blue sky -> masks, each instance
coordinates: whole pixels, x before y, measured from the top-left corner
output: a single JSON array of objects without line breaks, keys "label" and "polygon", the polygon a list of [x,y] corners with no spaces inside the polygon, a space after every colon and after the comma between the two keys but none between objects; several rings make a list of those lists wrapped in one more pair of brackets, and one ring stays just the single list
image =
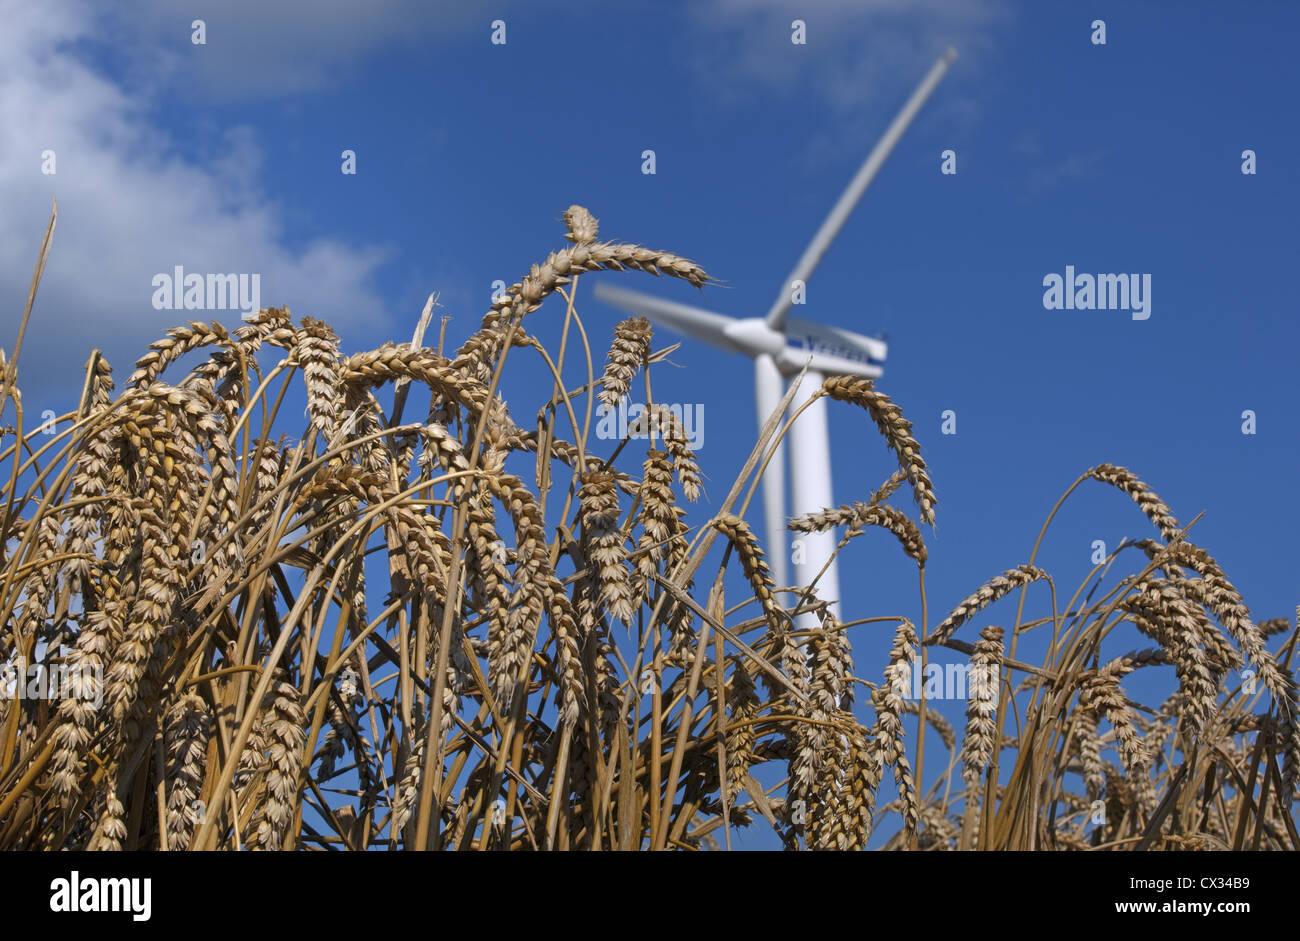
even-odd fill
[{"label": "blue sky", "polygon": [[[816,228],[907,95],[948,44],[961,54],[823,259],[795,316],[889,337],[883,388],[913,421],[940,499],[927,574],[931,626],[990,576],[1026,561],[1047,511],[1078,474],[1101,462],[1121,464],[1140,474],[1185,522],[1204,511],[1192,537],[1216,556],[1259,620],[1296,613],[1297,440],[1294,220],[1300,200],[1293,49],[1300,9],[1286,3],[1007,3],[985,0],[747,2],[475,5],[228,2],[178,10],[161,0],[122,4],[108,14],[84,3],[0,3],[8,29],[0,41],[0,197],[0,286],[7,300],[0,342],[10,345],[53,194],[61,204],[54,248],[22,355],[20,380],[29,414],[74,407],[90,347],[103,348],[121,380],[150,341],[186,318],[238,320],[238,314],[153,311],[151,276],[180,264],[191,270],[261,272],[263,301],[335,324],[347,352],[409,337],[426,295],[438,290],[454,347],[478,325],[497,279],[511,283],[563,242],[560,212],[578,202],[600,218],[601,236],[682,253],[727,283],[704,291],[634,273],[593,275],[579,286],[579,306],[601,357],[619,313],[588,299],[595,277],[736,316],[761,316]],[[755,439],[750,363],[687,342],[656,375],[656,397],[704,406],[707,497],[696,523],[722,498]],[[1126,496],[1089,482],[1062,509],[1038,557],[1066,599],[1091,567],[1092,541],[1156,535]],[[867,533],[842,558],[845,617],[919,613],[914,568],[884,533]],[[1077,271],[1151,274],[1151,317],[1139,322],[1120,310],[1044,310],[1043,276]],[[842,404],[831,407],[835,500],[862,499],[892,471],[892,457],[864,414]],[[530,420],[550,380],[523,356],[505,389],[517,421]],[[854,628],[859,672],[876,679],[890,645],[886,627]],[[557,335],[563,307],[551,302],[527,324],[542,339]],[[962,639],[1014,618],[1014,600],[962,629]],[[189,21],[206,19],[207,46],[191,45]],[[794,18],[807,21],[807,46],[789,43]],[[357,175],[339,173],[342,150],[357,151]],[[942,150],[957,151],[957,175],[940,174]],[[41,151],[56,150],[58,173],[40,174]],[[506,45],[489,43],[494,18],[507,22]],[[941,413],[956,411],[957,435],[940,434]],[[641,152],[656,150],[657,174],[641,174]],[[1090,42],[1092,20],[1106,21],[1106,45]],[[1257,174],[1241,173],[1244,149],[1256,151]],[[1257,434],[1241,434],[1246,409],[1256,412]]]}]

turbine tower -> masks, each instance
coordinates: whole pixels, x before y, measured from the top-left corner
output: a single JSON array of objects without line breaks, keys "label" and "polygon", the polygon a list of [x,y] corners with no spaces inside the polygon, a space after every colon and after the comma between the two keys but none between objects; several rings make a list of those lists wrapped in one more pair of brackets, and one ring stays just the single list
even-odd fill
[{"label": "turbine tower", "polygon": [[[857,203],[917,113],[957,56],[950,47],[929,71],[868,156],[800,258],[765,317],[737,319],[600,282],[593,293],[601,300],[718,348],[750,356],[755,362],[755,394],[759,428],[776,411],[785,393],[786,378],[808,368],[790,407],[796,411],[820,388],[826,376],[880,377],[887,350],[885,342],[845,330],[788,317],[796,288],[804,286]],[[830,469],[830,445],[825,398],[816,400],[790,428],[792,515],[814,513],[834,505]],[[780,444],[763,479],[764,514],[772,575],[779,586],[790,585],[786,563],[784,446]],[[800,534],[805,550],[796,566],[796,586],[806,587],[826,568],[818,583],[818,595],[833,602],[832,610],[838,614],[839,588],[836,562],[830,561],[836,542],[835,532]],[[800,615],[799,627],[817,626],[815,614]]]}]

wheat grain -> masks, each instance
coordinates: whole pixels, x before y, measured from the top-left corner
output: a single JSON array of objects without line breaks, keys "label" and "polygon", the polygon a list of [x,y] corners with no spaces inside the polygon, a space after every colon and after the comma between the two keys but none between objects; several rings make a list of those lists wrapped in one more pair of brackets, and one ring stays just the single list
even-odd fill
[{"label": "wheat grain", "polygon": [[930,645],[940,645],[949,640],[960,626],[984,608],[997,601],[1016,588],[1024,586],[1034,581],[1047,578],[1046,573],[1034,566],[1025,564],[1007,571],[992,579],[958,605],[944,621],[940,624],[925,642]]},{"label": "wheat grain", "polygon": [[1134,722],[1130,708],[1120,686],[1120,679],[1134,668],[1121,657],[1108,663],[1089,680],[1080,695],[1080,707],[1097,713],[1111,723],[1119,740],[1119,749],[1129,780],[1136,783],[1143,775],[1147,759],[1147,752]]},{"label": "wheat grain", "polygon": [[575,204],[570,206],[562,215],[568,229],[565,236],[568,240],[577,244],[584,244],[594,242],[598,233],[598,226],[596,218],[586,209]]},{"label": "wheat grain", "polygon": [[[75,799],[80,793],[84,767],[84,754],[92,738],[97,716],[93,698],[69,697],[59,701],[53,738],[54,750],[50,765],[52,789],[64,810],[70,810]],[[126,603],[110,597],[99,610],[88,612],[69,661],[69,667],[76,672],[91,676],[101,675],[121,632],[122,614]]]},{"label": "wheat grain", "polygon": [[895,782],[898,789],[905,825],[910,831],[915,832],[919,818],[918,802],[910,766],[903,743],[903,728],[900,717],[903,713],[901,690],[908,689],[910,671],[916,661],[916,648],[920,645],[910,621],[904,620],[897,629],[883,683],[874,690],[872,698],[876,714],[874,751],[882,764],[893,765]]},{"label": "wheat grain", "polygon": [[645,362],[650,350],[652,331],[649,321],[639,316],[622,320],[615,328],[615,339],[608,355],[608,361],[603,375],[600,380],[601,388],[597,396],[600,402],[608,409],[616,409],[628,393],[632,378]]},{"label": "wheat grain", "polygon": [[555,649],[553,664],[557,688],[556,696],[561,725],[571,727],[575,724],[585,700],[582,676],[581,657],[577,640],[578,628],[574,607],[558,578],[549,570],[543,573],[545,580],[545,596]]},{"label": "wheat grain", "polygon": [[1078,709],[1073,714],[1073,729],[1079,753],[1088,800],[1093,801],[1097,800],[1105,783],[1105,779],[1102,769],[1101,742],[1098,730],[1098,713],[1093,709]]},{"label": "wheat grain", "polygon": [[[107,494],[112,469],[117,467],[116,454],[112,445],[113,425],[108,425],[87,433],[75,460],[69,501],[92,500]],[[100,508],[89,502],[77,508],[68,525],[67,552],[80,558],[70,559],[67,572],[76,590],[81,593],[87,609],[93,609],[95,589],[92,579],[90,558],[96,555],[95,541],[97,536],[103,536],[105,529]],[[87,394],[84,409],[87,417],[102,415],[109,408],[113,384],[110,365],[101,355],[93,354],[87,365]]]},{"label": "wheat grain", "polygon": [[680,419],[670,408],[656,404],[647,414],[648,425],[664,437],[665,447],[671,456],[678,475],[679,482],[687,499],[693,502],[699,498],[701,486],[700,472]]},{"label": "wheat grain", "polygon": [[968,687],[969,701],[966,712],[967,720],[962,750],[963,776],[969,796],[976,790],[993,757],[994,738],[996,734],[995,721],[1003,646],[1004,631],[1001,627],[989,626],[984,628],[970,658]]},{"label": "wheat grain", "polygon": [[230,338],[224,327],[215,321],[209,324],[192,321],[186,326],[179,326],[168,330],[166,337],[150,344],[151,352],[135,362],[136,370],[127,381],[129,386],[139,387],[154,383],[166,367],[187,353],[208,345],[229,344]]},{"label": "wheat grain", "polygon": [[305,737],[304,720],[297,689],[290,683],[280,682],[275,687],[264,725],[268,746],[269,769],[267,773],[267,797],[264,818],[257,834],[258,848],[274,851],[281,849],[294,815],[299,793],[299,781]]},{"label": "wheat grain", "polygon": [[844,376],[827,378],[822,385],[823,392],[835,399],[857,405],[867,410],[884,438],[896,455],[901,469],[913,486],[914,497],[923,522],[934,525],[937,501],[926,463],[920,454],[920,446],[912,435],[912,425],[888,396],[877,391],[870,380]]},{"label": "wheat grain", "polygon": [[757,739],[754,726],[746,721],[758,715],[761,704],[756,693],[754,682],[742,659],[735,657],[730,679],[727,685],[725,695],[729,709],[725,747],[727,762],[727,784],[726,799],[729,804],[733,804],[744,787],[744,782],[755,760],[754,751]]},{"label": "wheat grain", "polygon": [[427,722],[421,714],[412,728],[405,731],[403,746],[405,757],[395,784],[395,795],[392,802],[391,831],[394,835],[406,829],[411,817],[422,777],[427,735]]},{"label": "wheat grain", "polygon": [[546,603],[543,587],[544,573],[549,566],[549,551],[540,507],[520,479],[511,475],[497,474],[487,478],[487,486],[510,513],[515,529],[519,562],[515,575],[515,588],[509,600],[505,631],[494,648],[489,637],[490,681],[497,696],[507,702],[514,691],[515,677],[531,650]]},{"label": "wheat grain", "polygon": [[669,542],[682,538],[679,531],[679,521],[684,512],[674,504],[671,484],[672,472],[669,453],[652,449],[647,454],[643,467],[642,487],[640,491],[641,509],[638,520],[643,532],[637,542],[636,567],[640,578],[639,597],[649,596],[649,583],[670,551]]},{"label": "wheat grain", "polygon": [[1205,638],[1195,609],[1180,595],[1175,587],[1167,582],[1152,581],[1137,584],[1134,594],[1122,602],[1121,608],[1140,616],[1134,620],[1140,628],[1151,622],[1158,626],[1152,636],[1170,651],[1183,690],[1186,694],[1185,715],[1195,730],[1201,729],[1215,706],[1219,684],[1207,663],[1206,652],[1200,648]]},{"label": "wheat grain", "polygon": [[309,317],[304,317],[297,339],[295,355],[302,368],[307,395],[307,408],[311,426],[320,432],[326,442],[335,438],[342,411],[342,397],[339,382],[339,360],[338,337],[328,325]]},{"label": "wheat grain", "polygon": [[1174,542],[1178,537],[1180,527],[1167,505],[1139,478],[1128,469],[1109,464],[1101,464],[1087,472],[1086,476],[1099,481],[1116,487],[1128,494],[1138,505],[1142,511],[1160,531],[1166,542]]},{"label": "wheat grain", "polygon": [[536,310],[547,296],[570,281],[572,276],[595,270],[640,270],[657,276],[661,274],[682,279],[700,288],[712,280],[701,268],[688,260],[675,255],[626,244],[587,242],[549,255],[540,265],[534,265],[526,277],[506,290],[482,321],[485,328],[502,325]]},{"label": "wheat grain", "polygon": [[206,705],[199,696],[190,693],[174,704],[169,711],[164,736],[167,758],[167,847],[173,850],[182,850],[188,846],[195,820],[196,803],[203,783],[210,721]]},{"label": "wheat grain", "polygon": [[847,633],[833,613],[828,610],[821,615],[820,626],[811,633],[808,642],[811,665],[810,694],[819,708],[828,715],[850,711],[854,696],[851,680],[853,673],[853,661]]},{"label": "wheat grain", "polygon": [[880,526],[886,528],[898,538],[906,554],[923,566],[929,557],[919,528],[898,509],[884,504],[867,504],[856,502],[850,505],[842,505],[837,509],[829,509],[792,519],[787,525],[790,530],[801,532],[820,532],[846,525],[856,531],[869,526]]},{"label": "wheat grain", "polygon": [[1218,564],[1204,549],[1182,542],[1174,548],[1174,558],[1196,571],[1202,578],[1188,580],[1182,585],[1192,601],[1212,611],[1244,654],[1247,662],[1255,667],[1261,680],[1276,702],[1288,704],[1294,701],[1296,691],[1290,679],[1284,676],[1272,655],[1264,647],[1264,636],[1251,619],[1249,610],[1237,589],[1227,578]]},{"label": "wheat grain", "polygon": [[434,394],[449,403],[463,407],[476,419],[490,409],[504,409],[503,403],[491,395],[485,385],[473,379],[462,376],[449,360],[427,349],[413,348],[408,344],[387,343],[375,350],[352,355],[343,359],[339,367],[340,378],[349,395],[359,394],[371,387],[402,378],[408,378],[426,384]]},{"label": "wheat grain", "polygon": [[[122,843],[128,835],[124,820],[126,810],[116,793],[110,790],[104,800],[103,808],[98,821],[96,833],[87,849],[102,852],[106,851],[115,852],[123,850]],[[111,781],[113,776],[107,776],[105,781]],[[105,787],[111,788],[111,784],[106,784]]]},{"label": "wheat grain", "polygon": [[490,485],[481,484],[467,499],[467,556],[471,564],[472,584],[483,601],[479,606],[488,618],[489,646],[494,662],[491,674],[496,678],[499,694],[506,695],[509,682],[502,679],[514,668],[514,657],[506,652],[514,650],[509,619],[512,592],[510,586],[511,577],[506,565],[505,544],[498,535]]},{"label": "wheat grain", "polygon": [[768,621],[770,628],[782,623],[786,616],[777,601],[774,592],[775,586],[759,543],[747,523],[733,514],[723,512],[713,520],[713,524],[731,543],[740,557],[745,576]]},{"label": "wheat grain", "polygon": [[594,470],[582,474],[579,498],[586,555],[596,568],[596,582],[598,587],[600,602],[613,617],[630,624],[632,617],[632,592],[630,572],[627,566],[628,554],[623,533],[619,526],[619,505],[613,476],[606,471]]}]

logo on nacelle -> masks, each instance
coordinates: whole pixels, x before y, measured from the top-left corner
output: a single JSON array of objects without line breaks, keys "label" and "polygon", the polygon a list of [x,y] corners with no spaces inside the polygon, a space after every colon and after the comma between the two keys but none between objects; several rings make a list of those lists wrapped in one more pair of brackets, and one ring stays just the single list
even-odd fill
[{"label": "logo on nacelle", "polygon": [[846,330],[791,318],[786,323],[786,336],[793,347],[810,352],[833,356],[853,362],[876,365],[883,363],[887,352],[887,345],[881,340],[856,334]]}]

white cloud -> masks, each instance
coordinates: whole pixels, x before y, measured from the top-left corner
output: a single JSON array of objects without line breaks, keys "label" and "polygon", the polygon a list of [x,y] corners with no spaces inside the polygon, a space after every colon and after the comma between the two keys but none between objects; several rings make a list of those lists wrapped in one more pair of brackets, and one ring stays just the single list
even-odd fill
[{"label": "white cloud", "polygon": [[[351,245],[326,237],[288,248],[278,208],[259,188],[260,151],[251,131],[237,127],[226,132],[221,151],[201,164],[181,157],[170,134],[151,123],[148,100],[130,93],[90,67],[82,53],[95,19],[81,3],[26,5],[20,14],[12,0],[0,0],[0,123],[6,130],[0,161],[0,290],[7,312],[0,320],[0,344],[11,348],[53,196],[58,197],[60,213],[50,257],[19,362],[20,380],[29,408],[62,407],[80,393],[82,365],[92,347],[102,348],[120,378],[167,328],[192,318],[239,324],[239,311],[157,311],[152,308],[152,276],[182,264],[188,271],[261,274],[261,305],[288,303],[296,315],[312,314],[345,329],[350,324],[382,325],[387,317],[371,279],[389,253],[384,247]],[[57,174],[41,174],[41,153],[49,148],[57,154]]]}]

